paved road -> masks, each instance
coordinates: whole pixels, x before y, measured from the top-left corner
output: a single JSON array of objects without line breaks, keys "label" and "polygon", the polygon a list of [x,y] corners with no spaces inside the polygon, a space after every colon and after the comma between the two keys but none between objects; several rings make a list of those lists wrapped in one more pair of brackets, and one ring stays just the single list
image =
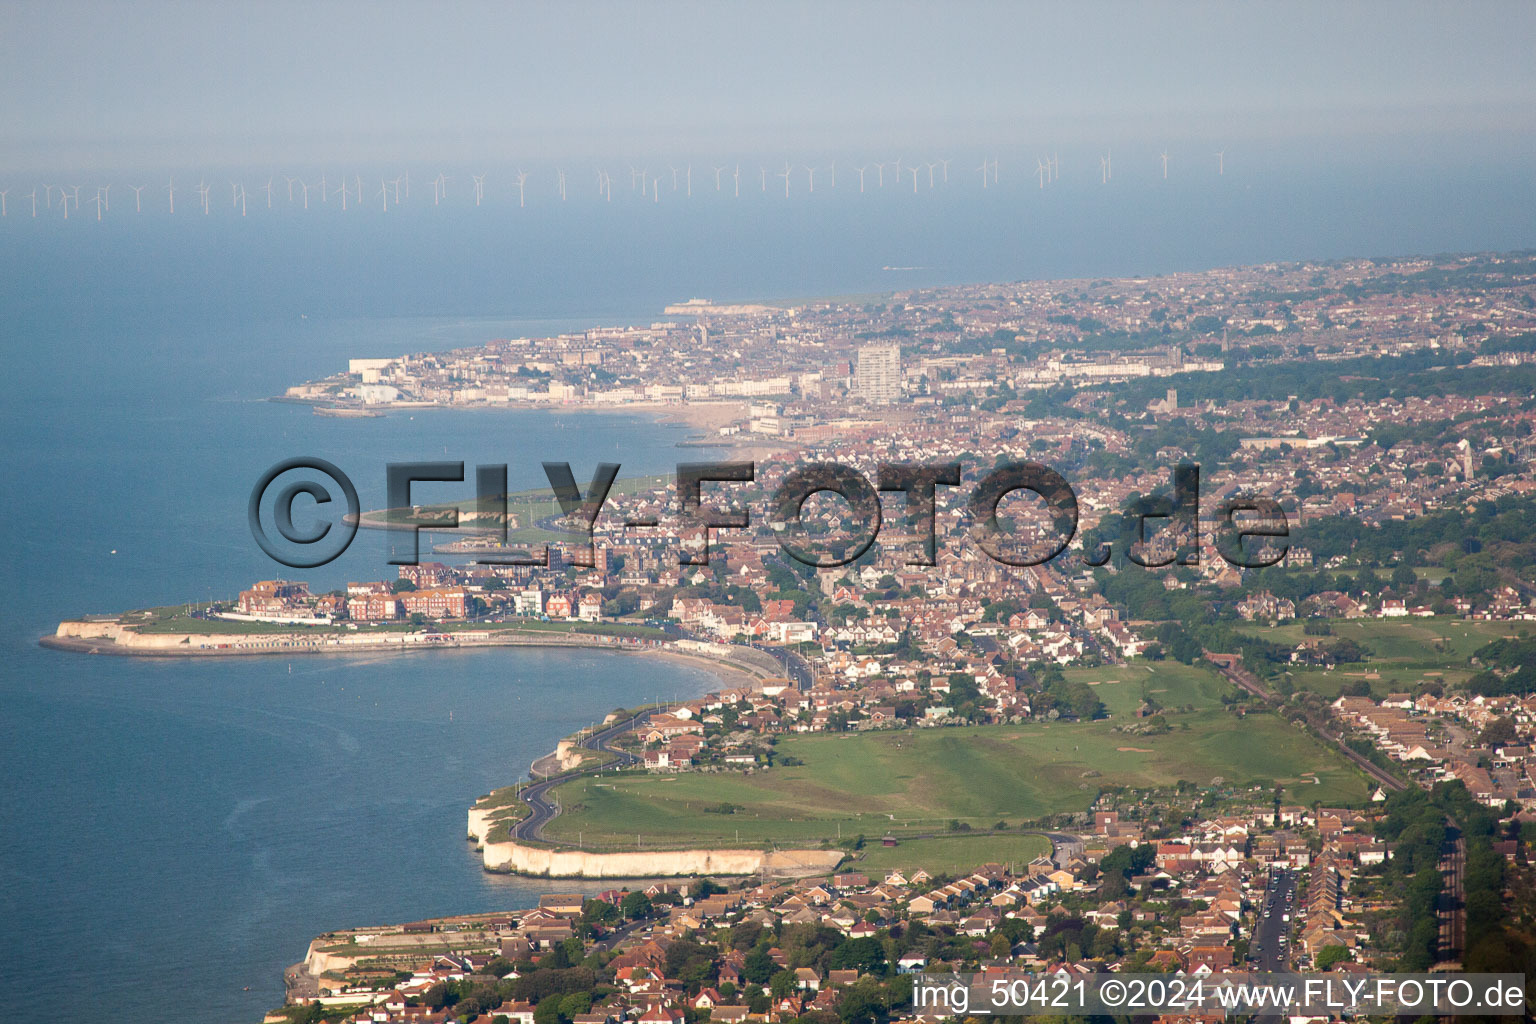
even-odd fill
[{"label": "paved road", "polygon": [[813,686],[813,676],[808,661],[797,652],[788,649],[757,644],[749,644],[751,648],[767,654],[777,660],[784,669],[787,677],[794,681],[800,691],[809,691]]},{"label": "paved road", "polygon": [[[1440,864],[1445,885],[1437,909],[1440,926],[1439,954],[1443,962],[1458,962],[1465,949],[1464,876],[1465,842],[1453,820],[1446,816],[1447,840]],[[1348,746],[1342,734],[1336,734],[1314,716],[1308,715],[1306,721],[1316,735],[1333,743],[1344,757],[1359,767],[1387,791],[1394,792],[1406,789],[1408,785]],[[1278,696],[1265,689],[1255,676],[1239,665],[1228,668],[1217,663],[1217,670],[1232,683],[1273,705],[1281,703]],[[1452,736],[1452,749],[1464,749],[1467,740],[1465,732],[1454,726],[1448,726]]]},{"label": "paved road", "polygon": [[[557,807],[546,799],[547,792],[555,786],[582,775],[595,774],[600,768],[590,768],[532,782],[524,788],[520,795],[530,808],[530,814],[518,822],[511,830],[512,838],[529,841],[540,841],[542,829],[558,812]],[[579,744],[584,749],[605,751],[616,755],[616,760],[606,763],[602,768],[625,767],[640,762],[636,756],[610,745],[619,735],[648,721],[650,713],[623,719],[582,739]]]},{"label": "paved road", "polygon": [[1291,925],[1283,919],[1289,913],[1295,921],[1297,907],[1294,902],[1296,894],[1296,877],[1290,871],[1279,870],[1271,874],[1250,944],[1250,955],[1255,961],[1254,970],[1262,972],[1281,972],[1287,969],[1289,962],[1289,945],[1280,941],[1283,935],[1288,938]]}]

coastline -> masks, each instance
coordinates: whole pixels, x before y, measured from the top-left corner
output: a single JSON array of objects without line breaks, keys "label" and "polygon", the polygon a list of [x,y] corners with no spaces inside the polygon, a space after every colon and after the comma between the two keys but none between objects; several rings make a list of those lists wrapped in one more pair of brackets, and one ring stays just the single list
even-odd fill
[{"label": "coastline", "polygon": [[430,402],[395,402],[370,405],[286,396],[271,396],[268,401],[309,406],[314,415],[348,418],[380,418],[391,413],[429,410],[454,411],[533,411],[560,414],[589,414],[634,415],[650,419],[659,425],[689,427],[707,432],[707,436],[676,441],[678,448],[716,448],[726,450],[735,458],[755,461],[765,459],[782,452],[799,450],[800,446],[790,440],[760,437],[749,434],[721,435],[711,433],[723,425],[748,418],[748,402],[641,402],[617,404],[512,402],[491,404],[460,405]]},{"label": "coastline", "polygon": [[[463,637],[450,633],[397,633],[381,639],[293,634],[140,634],[115,622],[95,623],[63,621],[57,633],[38,638],[41,647],[73,653],[125,657],[172,658],[322,655],[397,654],[432,651],[527,647],[597,650],[665,659],[708,669],[718,677],[722,687],[739,686],[754,688],[774,674],[767,667],[729,659],[731,645],[706,644],[694,641],[652,641],[585,633],[532,633],[505,631],[503,636]],[[94,627],[92,635],[66,631],[67,627]],[[679,648],[677,643],[699,643],[696,649]],[[122,637],[137,637],[138,643],[121,642]],[[257,643],[238,643],[254,636]],[[716,654],[711,648],[728,648]]]}]

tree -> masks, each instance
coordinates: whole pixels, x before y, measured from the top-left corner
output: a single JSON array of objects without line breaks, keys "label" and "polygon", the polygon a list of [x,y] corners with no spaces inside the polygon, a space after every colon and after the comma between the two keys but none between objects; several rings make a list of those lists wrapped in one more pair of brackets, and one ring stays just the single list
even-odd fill
[{"label": "tree", "polygon": [[587,899],[583,905],[583,919],[586,924],[610,924],[615,922],[619,919],[620,913],[619,908],[607,900]]},{"label": "tree", "polygon": [[747,981],[757,985],[762,985],[769,981],[777,967],[765,946],[759,946],[747,954],[743,966],[743,974]]},{"label": "tree", "polygon": [[1477,741],[1479,745],[1496,748],[1514,744],[1517,738],[1514,722],[1511,717],[1500,717],[1492,720],[1480,731]]},{"label": "tree", "polygon": [[561,1006],[565,997],[558,993],[552,993],[539,1001],[534,1012],[534,1018],[535,1024],[562,1024]]},{"label": "tree", "polygon": [[829,966],[833,969],[857,969],[866,974],[877,974],[885,972],[886,956],[883,944],[873,936],[846,940],[834,949],[829,960]]},{"label": "tree", "polygon": [[1314,959],[1314,966],[1319,971],[1327,971],[1337,964],[1351,959],[1351,951],[1344,945],[1329,945],[1322,948],[1316,955]]},{"label": "tree", "polygon": [[653,911],[652,901],[643,891],[633,891],[625,895],[620,905],[620,909],[625,919],[637,920],[649,917]]}]

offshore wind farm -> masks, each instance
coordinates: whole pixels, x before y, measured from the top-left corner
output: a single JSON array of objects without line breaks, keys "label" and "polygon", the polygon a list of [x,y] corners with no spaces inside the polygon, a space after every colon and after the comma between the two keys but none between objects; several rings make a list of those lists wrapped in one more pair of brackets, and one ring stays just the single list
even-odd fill
[{"label": "offshore wind farm", "polygon": [[[408,205],[462,208],[501,204],[523,207],[578,202],[671,204],[726,199],[776,198],[783,201],[889,192],[909,196],[964,190],[992,191],[997,195],[1020,193],[1034,180],[1040,192],[1063,182],[1062,153],[1054,147],[1007,157],[984,153],[969,175],[950,172],[955,156],[934,152],[917,159],[869,154],[842,157],[845,173],[839,186],[836,155],[788,157],[769,164],[760,156],[721,163],[701,159],[697,168],[706,184],[712,171],[713,188],[694,189],[695,161],[671,158],[639,162],[592,162],[581,165],[541,164],[528,171],[517,165],[416,168],[416,195],[410,166],[243,170],[221,170],[230,187],[228,203],[215,199],[208,172],[168,172],[161,181],[143,175],[67,184],[20,181],[0,191],[0,220],[12,217],[104,220],[113,215],[111,190],[134,193],[131,210],[120,200],[115,216],[176,215],[177,194],[197,197],[191,209],[183,202],[182,215],[247,217],[265,211],[387,213]],[[1226,176],[1225,152],[1200,149],[1182,153],[1165,148],[1136,160],[1129,175],[1141,182],[1178,181],[1218,186]],[[1066,176],[1075,184],[1113,184],[1112,148],[1100,155],[1069,157]],[[73,180],[89,175],[53,171]],[[629,184],[615,190],[615,180]]]}]

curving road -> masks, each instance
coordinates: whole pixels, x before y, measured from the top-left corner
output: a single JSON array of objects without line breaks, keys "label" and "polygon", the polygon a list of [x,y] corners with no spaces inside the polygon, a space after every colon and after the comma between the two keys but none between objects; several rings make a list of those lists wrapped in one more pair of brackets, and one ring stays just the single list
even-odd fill
[{"label": "curving road", "polygon": [[511,838],[529,841],[540,841],[543,827],[558,814],[558,808],[546,799],[546,795],[553,787],[581,776],[592,774],[607,768],[625,767],[638,763],[640,759],[626,751],[610,746],[611,742],[620,735],[647,722],[653,712],[645,712],[627,719],[623,719],[583,738],[578,745],[583,749],[607,752],[615,755],[615,759],[599,767],[591,767],[544,778],[531,783],[521,791],[520,797],[530,808],[530,814],[518,822],[511,829]]}]

